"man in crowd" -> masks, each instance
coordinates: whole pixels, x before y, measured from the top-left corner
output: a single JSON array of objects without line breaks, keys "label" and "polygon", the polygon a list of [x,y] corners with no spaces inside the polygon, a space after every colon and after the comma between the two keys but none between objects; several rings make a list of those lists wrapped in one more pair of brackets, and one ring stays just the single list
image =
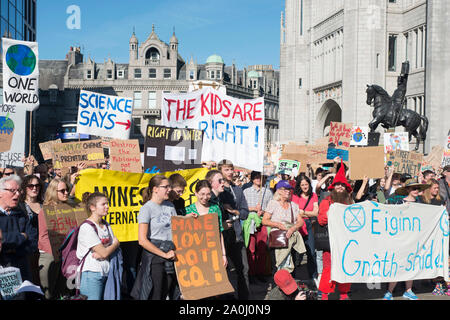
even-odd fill
[{"label": "man in crowd", "polygon": [[[260,172],[252,171],[250,176],[252,184],[251,186],[243,191],[248,207],[250,213],[243,226],[244,236],[244,241],[248,249],[248,253],[249,273],[250,277],[255,276],[258,278],[270,273],[270,262],[268,262],[270,256],[268,253],[266,242],[268,237],[267,228],[261,224],[263,213],[269,202],[273,197],[272,193],[270,189],[262,186],[262,177]],[[267,271],[267,266],[269,267]]]},{"label": "man in crowd", "polygon": [[426,170],[422,173],[423,179],[422,183],[426,184],[430,184],[429,183],[431,179],[435,179],[436,176],[434,172],[430,170]]},{"label": "man in crowd", "polygon": [[223,205],[224,211],[222,216],[225,221],[223,234],[227,255],[235,267],[238,279],[238,286],[237,291],[239,300],[248,300],[250,293],[249,277],[248,274],[249,269],[246,249],[242,233],[241,221],[245,221],[249,215],[248,205],[243,193],[241,187],[234,185],[232,181],[234,172],[234,166],[230,160],[223,160],[218,163],[218,170],[222,173],[224,180],[224,192],[219,195],[220,200]]},{"label": "man in crowd", "polygon": [[28,253],[33,252],[37,249],[37,240],[38,236],[31,226],[31,222],[26,214],[17,207],[19,201],[21,180],[17,175],[12,175],[0,179],[0,228],[3,234],[3,239],[2,250],[0,253],[0,265],[7,267],[11,266],[19,268],[21,272],[22,280],[32,280],[27,258]]}]

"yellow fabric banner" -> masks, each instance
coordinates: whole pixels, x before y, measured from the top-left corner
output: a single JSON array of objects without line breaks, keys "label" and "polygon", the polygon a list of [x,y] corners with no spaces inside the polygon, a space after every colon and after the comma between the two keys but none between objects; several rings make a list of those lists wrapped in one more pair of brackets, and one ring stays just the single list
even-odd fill
[{"label": "yellow fabric banner", "polygon": [[[155,174],[137,173],[129,173],[117,171],[98,169],[88,169],[81,171],[76,187],[75,197],[80,201],[85,192],[93,192],[98,191],[103,193],[109,198],[109,213],[105,220],[110,224],[115,236],[122,242],[133,241],[138,241],[138,223],[137,219],[140,209],[143,204],[141,194],[141,190],[147,187],[150,180]],[[178,173],[182,175],[187,182],[187,186],[185,192],[182,197],[185,201],[186,206],[196,201],[194,192],[196,183],[200,180],[204,179],[209,170],[205,168],[201,168],[161,173],[161,174],[168,177],[174,173]]]}]

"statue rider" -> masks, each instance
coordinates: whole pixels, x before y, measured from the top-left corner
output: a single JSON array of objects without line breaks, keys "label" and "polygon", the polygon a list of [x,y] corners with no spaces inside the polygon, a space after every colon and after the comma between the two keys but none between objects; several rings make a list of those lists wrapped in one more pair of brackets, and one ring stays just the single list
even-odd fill
[{"label": "statue rider", "polygon": [[394,92],[392,96],[392,110],[394,113],[394,117],[395,121],[392,127],[396,127],[403,107],[407,89],[407,85],[409,70],[409,61],[407,61],[402,64],[402,70],[400,75],[397,80],[397,88]]}]

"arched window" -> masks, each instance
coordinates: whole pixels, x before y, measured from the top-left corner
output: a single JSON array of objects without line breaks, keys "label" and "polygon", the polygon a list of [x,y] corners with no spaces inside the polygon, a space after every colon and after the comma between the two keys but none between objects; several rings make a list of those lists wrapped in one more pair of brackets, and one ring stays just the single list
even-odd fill
[{"label": "arched window", "polygon": [[158,50],[156,48],[152,47],[147,50],[145,56],[145,60],[147,65],[150,64],[157,62],[159,62],[160,58],[160,54]]}]

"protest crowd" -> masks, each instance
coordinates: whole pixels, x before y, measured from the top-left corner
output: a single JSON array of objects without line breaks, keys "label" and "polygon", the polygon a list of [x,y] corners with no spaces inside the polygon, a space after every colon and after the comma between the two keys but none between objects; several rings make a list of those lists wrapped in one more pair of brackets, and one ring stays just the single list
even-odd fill
[{"label": "protest crowd", "polygon": [[[120,242],[105,218],[108,214],[110,200],[107,194],[100,192],[84,193],[81,200],[75,197],[79,174],[90,167],[81,162],[63,175],[61,168],[53,167],[51,160],[39,164],[32,158],[23,158],[24,168],[5,168],[1,170],[0,189],[0,266],[19,268],[22,281],[27,280],[41,288],[44,299],[108,300],[125,299],[150,300],[185,299],[179,286],[180,278],[176,273],[177,249],[172,238],[171,217],[182,216],[196,219],[209,214],[216,214],[220,242],[219,261],[229,274],[234,273],[236,277],[235,294],[211,295],[210,299],[231,299],[246,300],[253,299],[250,283],[271,282],[265,299],[282,300],[302,300],[311,299],[328,300],[330,294],[338,290],[340,299],[346,300],[351,298],[351,284],[331,281],[331,252],[328,239],[322,237],[328,223],[328,210],[333,203],[352,204],[367,201],[393,205],[411,202],[450,207],[450,166],[441,167],[438,172],[427,170],[414,177],[394,172],[393,167],[385,166],[385,177],[378,179],[349,180],[349,167],[337,156],[331,165],[318,167],[315,171],[309,164],[305,172],[282,170],[268,177],[259,172],[235,168],[231,161],[223,160],[201,164],[207,171],[206,176],[198,181],[192,191],[197,201],[187,206],[182,196],[189,186],[181,174],[174,173],[169,176],[154,174],[141,194],[143,200],[138,215],[137,253],[132,255],[136,263],[124,263],[129,250],[137,250]],[[57,206],[61,204],[81,206],[86,218],[79,222],[76,237],[65,237],[66,252],[73,245],[72,255],[78,259],[77,272],[70,272],[61,260],[56,258],[49,239],[52,235],[44,214],[44,206]],[[442,278],[430,279],[434,284],[433,295],[450,295],[449,284]],[[309,279],[295,280],[295,271],[303,259],[307,261],[306,266]],[[403,297],[412,300],[418,299],[413,290],[413,281],[407,281]],[[392,300],[396,283],[388,283],[384,300]],[[110,170],[107,160],[93,167],[98,170]],[[16,295],[15,299],[30,299],[30,293]]]}]

